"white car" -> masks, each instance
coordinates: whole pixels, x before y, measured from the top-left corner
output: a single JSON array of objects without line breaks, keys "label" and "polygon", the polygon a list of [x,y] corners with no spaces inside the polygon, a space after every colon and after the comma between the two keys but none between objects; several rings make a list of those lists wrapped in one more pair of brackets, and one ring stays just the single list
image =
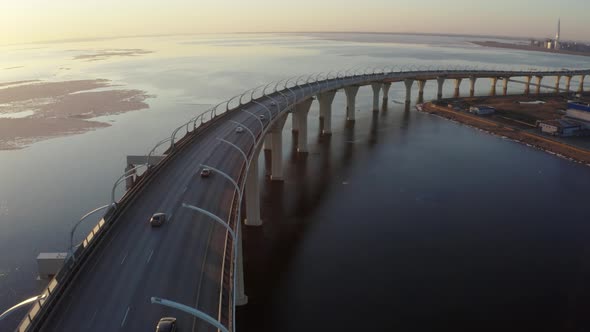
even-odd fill
[{"label": "white car", "polygon": [[242,127],[238,126],[237,128],[236,126],[235,132],[238,133],[242,133],[244,130]]},{"label": "white car", "polygon": [[265,118],[265,116],[263,115],[259,115],[259,118],[262,120],[266,119]]}]

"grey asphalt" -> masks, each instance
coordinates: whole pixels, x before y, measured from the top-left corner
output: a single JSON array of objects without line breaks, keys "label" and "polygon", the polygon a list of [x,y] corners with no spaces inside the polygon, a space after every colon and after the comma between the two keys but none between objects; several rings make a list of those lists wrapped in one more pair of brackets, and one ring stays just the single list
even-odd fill
[{"label": "grey asphalt", "polygon": [[[242,155],[234,148],[217,140],[223,138],[245,149],[251,148],[253,144],[252,136],[246,131],[239,133],[234,132],[236,125],[228,121],[218,121],[203,131],[145,187],[138,198],[121,214],[109,237],[105,239],[95,254],[86,264],[74,283],[42,327],[41,331],[154,331],[160,317],[175,316],[182,331],[217,331],[211,327],[189,315],[174,309],[152,304],[149,298],[157,296],[195,307],[217,319],[219,311],[221,272],[226,230],[203,214],[181,207],[183,202],[206,209],[227,221],[235,189],[233,185],[219,174],[213,173],[210,178],[200,178],[199,165],[204,163],[229,173],[234,179],[238,178],[243,161]],[[227,115],[229,119],[239,122],[257,134],[261,131],[260,122],[251,115],[240,110]],[[148,222],[151,215],[157,212],[166,212],[170,218],[161,228],[152,228]],[[256,104],[249,111],[267,116],[268,112]]]}]

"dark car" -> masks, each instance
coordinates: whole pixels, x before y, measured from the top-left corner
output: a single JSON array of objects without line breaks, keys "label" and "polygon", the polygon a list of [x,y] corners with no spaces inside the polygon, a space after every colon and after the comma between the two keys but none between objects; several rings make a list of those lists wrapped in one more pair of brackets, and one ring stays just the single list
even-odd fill
[{"label": "dark car", "polygon": [[201,170],[200,176],[204,178],[206,178],[210,176],[211,174],[211,170],[207,168],[205,168]]},{"label": "dark car", "polygon": [[157,213],[153,214],[149,221],[151,226],[154,227],[158,227],[162,225],[166,220],[166,214],[164,213]]},{"label": "dark car", "polygon": [[156,332],[175,332],[176,330],[176,318],[172,317],[164,317],[159,320],[159,321],[157,325]]}]

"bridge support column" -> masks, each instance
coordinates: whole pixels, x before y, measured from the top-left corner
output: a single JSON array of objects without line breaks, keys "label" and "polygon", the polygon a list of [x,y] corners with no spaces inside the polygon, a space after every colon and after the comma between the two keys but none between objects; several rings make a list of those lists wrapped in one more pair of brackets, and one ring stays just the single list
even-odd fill
[{"label": "bridge support column", "polygon": [[566,81],[565,92],[568,93],[570,92],[571,84],[571,80],[572,76],[566,76]]},{"label": "bridge support column", "polygon": [[391,83],[385,83],[383,84],[382,85],[383,99],[382,101],[383,105],[382,106],[384,110],[386,110],[388,105],[388,98],[389,92],[391,85]]},{"label": "bridge support column", "polygon": [[438,86],[437,87],[437,98],[438,100],[442,99],[443,93],[443,87],[445,80],[445,78],[443,77],[437,77],[437,82]]},{"label": "bridge support column", "polygon": [[455,84],[454,97],[456,98],[460,97],[460,85],[462,81],[462,79],[461,78],[457,78],[456,80],[455,78]]},{"label": "bridge support column", "polygon": [[530,93],[530,85],[532,78],[531,76],[526,76],[525,79],[525,89],[524,93],[525,95],[529,95]]},{"label": "bridge support column", "polygon": [[490,78],[491,82],[491,86],[490,95],[492,96],[496,96],[496,87],[498,79],[497,77],[494,77]]},{"label": "bridge support column", "polygon": [[414,81],[413,79],[405,79],[404,81],[406,88],[406,98],[405,102],[406,106],[409,106],[411,103],[411,94],[412,88]]},{"label": "bridge support column", "polygon": [[475,93],[475,85],[477,78],[473,76],[472,76],[468,79],[470,79],[470,97],[474,97]]},{"label": "bridge support column", "polygon": [[299,129],[297,137],[297,151],[300,153],[308,153],[308,139],[307,135],[308,121],[308,115],[313,99],[309,99],[305,100],[296,105],[293,112],[293,116],[296,120]]},{"label": "bridge support column", "polygon": [[584,85],[585,75],[581,75],[580,80],[578,91],[578,93],[583,93],[584,91]]},{"label": "bridge support column", "polygon": [[243,260],[243,256],[242,233],[243,235],[241,223],[238,223],[239,230],[238,245],[237,270],[236,277],[238,278],[236,282],[236,306],[242,306],[248,304],[248,298],[245,293],[244,277]]},{"label": "bridge support column", "polygon": [[334,97],[335,97],[336,91],[327,91],[329,92],[320,93],[317,97],[319,102],[320,108],[320,117],[323,121],[322,135],[331,135],[331,131],[332,105]]},{"label": "bridge support column", "polygon": [[540,94],[541,92],[541,85],[543,77],[544,76],[536,76],[536,94]]},{"label": "bridge support column", "polygon": [[270,132],[266,134],[264,140],[264,150],[265,150],[269,151],[272,150],[272,132],[271,134]]},{"label": "bridge support column", "polygon": [[299,125],[297,121],[298,120],[293,111],[291,115],[292,125],[292,132],[295,133],[299,132]]},{"label": "bridge support column", "polygon": [[427,80],[418,80],[418,84],[419,90],[418,99],[419,101],[417,102],[422,103],[424,100],[424,92],[426,81]]},{"label": "bridge support column", "polygon": [[287,116],[285,114],[283,117],[278,119],[275,124],[271,130],[272,144],[271,171],[271,175],[270,177],[271,181],[283,181],[283,158],[282,147],[283,149],[282,134],[283,128],[286,121]]},{"label": "bridge support column", "polygon": [[246,215],[245,224],[249,226],[258,226],[262,225],[262,221],[260,215],[260,197],[259,180],[258,176],[259,172],[258,165],[258,153],[255,153],[255,155],[250,163],[250,167],[248,172],[245,191],[246,191]]},{"label": "bridge support column", "polygon": [[382,87],[382,83],[372,83],[371,85],[373,92],[373,111],[378,112],[379,110],[379,101],[380,91]]},{"label": "bridge support column", "polygon": [[355,118],[356,96],[358,92],[359,86],[349,86],[344,88],[347,100],[347,121],[355,122]]},{"label": "bridge support column", "polygon": [[557,77],[556,75],[555,82],[555,93],[558,94],[560,93],[560,83],[561,77],[559,74]]},{"label": "bridge support column", "polygon": [[503,80],[503,95],[506,96],[507,96],[508,92],[508,85],[510,78],[508,77],[504,77]]}]

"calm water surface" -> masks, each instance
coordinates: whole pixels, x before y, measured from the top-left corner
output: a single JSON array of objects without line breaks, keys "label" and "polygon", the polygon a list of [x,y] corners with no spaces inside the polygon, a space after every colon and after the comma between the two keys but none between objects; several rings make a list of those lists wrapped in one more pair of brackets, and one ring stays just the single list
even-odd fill
[{"label": "calm water surface", "polygon": [[[290,121],[284,130],[287,180],[282,184],[268,183],[263,177],[264,227],[245,230],[246,281],[251,304],[239,311],[240,331],[312,331],[346,329],[367,330],[384,326],[406,331],[495,329],[582,330],[590,328],[587,318],[590,272],[587,189],[590,185],[589,168],[428,115],[404,111],[394,102],[386,112],[372,113],[370,87],[359,90],[357,122],[352,129],[344,125],[344,93],[338,93],[334,105],[334,135],[329,139],[318,140],[318,106],[314,103],[310,116],[311,153],[304,159],[291,154]],[[83,134],[42,141],[20,151],[0,151],[0,253],[0,311],[36,293],[44,284],[37,281],[35,257],[39,252],[67,250],[71,225],[87,211],[109,202],[112,183],[123,171],[126,155],[145,153],[177,125],[218,102],[259,84],[295,75],[361,66],[387,66],[407,64],[495,66],[509,68],[539,68],[584,67],[588,58],[475,47],[458,38],[396,36],[358,41],[358,34],[342,40],[322,40],[315,36],[269,35],[204,35],[175,37],[122,39],[55,44],[5,46],[0,54],[2,68],[21,67],[1,70],[3,82],[31,79],[54,81],[102,78],[151,94],[150,109],[99,118],[113,126]],[[74,56],[101,50],[133,48],[153,51],[149,54],[96,61],[73,60]],[[405,92],[401,84],[393,84],[390,101],[401,100]],[[489,82],[480,79],[476,87],[480,93],[488,92]],[[0,330],[13,328],[18,316],[0,324]],[[424,97],[433,98],[437,91],[431,83]],[[450,96],[453,86],[447,83],[445,93]],[[79,232],[85,234],[91,223]]]}]

